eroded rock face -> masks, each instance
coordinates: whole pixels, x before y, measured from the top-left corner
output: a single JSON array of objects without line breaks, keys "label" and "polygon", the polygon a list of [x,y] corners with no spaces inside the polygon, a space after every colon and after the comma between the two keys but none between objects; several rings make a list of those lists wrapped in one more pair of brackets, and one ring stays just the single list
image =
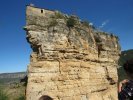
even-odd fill
[{"label": "eroded rock face", "polygon": [[117,63],[119,58],[120,50],[117,37],[112,35],[106,34],[102,32],[94,32],[92,28],[83,24],[83,23],[79,21],[77,17],[73,17],[77,23],[72,27],[68,27],[67,23],[69,16],[60,13],[56,11],[53,11],[27,6],[26,17],[26,21],[27,23],[25,29],[27,33],[27,39],[30,44],[33,51],[30,58],[31,59],[30,63],[28,67],[28,82],[26,94],[27,100],[37,100],[43,95],[47,95],[51,97],[55,100],[117,100],[117,82],[118,78],[117,73]]}]

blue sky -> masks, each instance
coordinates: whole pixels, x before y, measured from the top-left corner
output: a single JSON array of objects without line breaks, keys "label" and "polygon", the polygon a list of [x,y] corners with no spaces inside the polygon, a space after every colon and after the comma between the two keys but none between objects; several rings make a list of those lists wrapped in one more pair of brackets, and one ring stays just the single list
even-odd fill
[{"label": "blue sky", "polygon": [[26,71],[29,60],[30,54],[32,51],[29,44],[28,43],[27,44],[25,31],[22,29],[26,22],[25,21],[25,15],[26,5],[30,4],[31,3],[38,7],[45,8],[53,10],[58,10],[64,13],[69,14],[75,14],[79,16],[82,20],[86,20],[92,23],[97,27],[102,29],[104,31],[111,32],[120,37],[120,43],[122,50],[133,49],[133,0],[0,0],[0,73],[9,72],[11,72]]}]

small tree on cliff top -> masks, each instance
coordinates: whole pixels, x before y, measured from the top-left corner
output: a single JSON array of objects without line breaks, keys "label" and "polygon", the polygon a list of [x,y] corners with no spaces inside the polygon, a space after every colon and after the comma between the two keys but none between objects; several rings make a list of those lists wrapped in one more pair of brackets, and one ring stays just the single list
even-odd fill
[{"label": "small tree on cliff top", "polygon": [[76,19],[75,21],[74,17],[70,16],[72,17],[68,18],[67,22],[67,26],[70,28],[74,27],[75,24],[76,26]]}]

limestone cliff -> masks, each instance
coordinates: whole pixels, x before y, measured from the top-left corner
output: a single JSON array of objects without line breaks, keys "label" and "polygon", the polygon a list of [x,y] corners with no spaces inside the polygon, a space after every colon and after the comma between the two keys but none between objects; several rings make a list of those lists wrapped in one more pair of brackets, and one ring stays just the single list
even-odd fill
[{"label": "limestone cliff", "polygon": [[117,100],[117,83],[118,79],[117,72],[117,65],[119,57],[120,52],[120,48],[118,43],[118,39],[116,36],[107,34],[103,32],[97,32],[93,31],[92,27],[86,23],[81,21],[75,16],[69,16],[61,13],[57,11],[53,11],[34,7],[27,6],[26,15],[26,24],[25,28],[27,35],[27,39],[30,44],[33,51],[30,58],[30,63],[28,67],[28,82],[26,94],[28,100],[37,100],[43,95],[47,95],[51,97],[55,100]]}]

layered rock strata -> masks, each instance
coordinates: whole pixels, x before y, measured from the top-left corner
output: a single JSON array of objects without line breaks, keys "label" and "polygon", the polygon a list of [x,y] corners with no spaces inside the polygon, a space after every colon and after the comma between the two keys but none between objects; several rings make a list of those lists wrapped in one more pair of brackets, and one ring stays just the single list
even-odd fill
[{"label": "layered rock strata", "polygon": [[[37,100],[43,95],[47,95],[51,97],[55,100],[117,100],[117,83],[118,79],[117,72],[117,65],[119,57],[120,51],[120,47],[118,43],[118,39],[116,36],[107,34],[104,32],[100,32],[94,31],[93,27],[86,23],[81,21],[75,16],[69,16],[61,13],[57,11],[53,11],[34,7],[27,6],[26,15],[26,24],[25,28],[27,35],[27,39],[30,44],[33,51],[30,57],[30,63],[28,66],[28,81],[26,95],[27,100]],[[73,18],[75,22],[71,23],[73,21],[69,18]],[[70,23],[67,21],[70,20]]]}]

